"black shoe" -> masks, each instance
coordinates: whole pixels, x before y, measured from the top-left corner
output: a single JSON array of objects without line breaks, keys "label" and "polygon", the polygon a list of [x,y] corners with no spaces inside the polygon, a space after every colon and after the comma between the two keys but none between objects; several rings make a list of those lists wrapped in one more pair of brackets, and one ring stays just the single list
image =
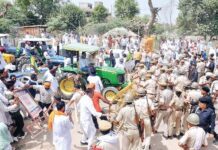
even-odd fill
[{"label": "black shoe", "polygon": [[173,135],[174,138],[177,138],[177,135]]},{"label": "black shoe", "polygon": [[85,142],[80,141],[80,144],[83,145],[89,145],[87,144],[89,143]]},{"label": "black shoe", "polygon": [[217,139],[213,141],[213,143],[214,145],[218,145],[218,139]]},{"label": "black shoe", "polygon": [[166,139],[169,139],[173,137],[169,136],[166,136],[164,135],[162,136]]}]

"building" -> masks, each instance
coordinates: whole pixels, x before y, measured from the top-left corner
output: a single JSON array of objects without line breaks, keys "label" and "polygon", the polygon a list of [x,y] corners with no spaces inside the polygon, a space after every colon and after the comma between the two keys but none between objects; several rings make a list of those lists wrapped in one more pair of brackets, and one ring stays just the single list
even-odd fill
[{"label": "building", "polygon": [[103,5],[103,2],[99,1],[95,1],[94,4],[95,8],[97,5]]},{"label": "building", "polygon": [[18,34],[19,35],[24,35],[28,33],[30,35],[36,37],[40,37],[41,35],[41,33],[45,33],[47,28],[47,26],[45,25],[33,25],[29,26],[22,26],[17,28]]},{"label": "building", "polygon": [[93,5],[90,3],[84,2],[80,2],[79,5],[80,9],[81,9],[85,12],[86,16],[86,17],[90,17],[93,11]]}]

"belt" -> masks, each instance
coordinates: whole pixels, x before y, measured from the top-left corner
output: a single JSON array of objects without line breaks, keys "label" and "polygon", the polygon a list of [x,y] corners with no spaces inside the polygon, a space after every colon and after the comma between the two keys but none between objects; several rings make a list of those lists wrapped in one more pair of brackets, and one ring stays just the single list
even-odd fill
[{"label": "belt", "polygon": [[167,111],[167,109],[158,109],[161,111]]},{"label": "belt", "polygon": [[175,109],[175,111],[183,111],[183,109]]}]

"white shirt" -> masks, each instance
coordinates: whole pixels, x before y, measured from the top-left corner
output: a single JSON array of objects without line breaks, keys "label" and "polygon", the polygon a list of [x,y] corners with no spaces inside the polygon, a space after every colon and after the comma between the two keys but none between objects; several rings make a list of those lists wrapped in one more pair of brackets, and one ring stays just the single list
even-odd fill
[{"label": "white shirt", "polygon": [[[198,127],[191,127],[179,141],[179,144],[182,145],[187,145],[190,150],[196,150],[200,150],[201,146],[203,145],[207,145],[207,141],[205,132],[202,128]],[[198,148],[196,149],[196,147],[198,144]]]},{"label": "white shirt", "polygon": [[100,94],[103,89],[103,85],[101,80],[99,76],[88,76],[87,81],[90,83],[94,83],[95,85],[95,91],[100,92]]},{"label": "white shirt", "polygon": [[124,64],[122,64],[118,62],[117,64],[116,62],[115,68],[123,69],[124,71]]},{"label": "white shirt", "polygon": [[14,83],[14,87],[15,89],[24,87],[24,84],[20,81],[16,80],[15,85]]},{"label": "white shirt", "polygon": [[103,114],[101,113],[96,111],[93,104],[92,99],[87,95],[85,95],[80,99],[79,104],[80,116],[80,120],[81,128],[88,139],[88,149],[89,149],[92,143],[92,139],[94,139],[96,133],[96,129],[93,122],[92,117],[92,115],[96,117],[99,117]]},{"label": "white shirt", "polygon": [[49,70],[47,70],[44,75],[43,77],[43,81],[47,81],[51,82],[51,88],[55,93],[58,89],[59,85],[57,79],[51,74]]},{"label": "white shirt", "polygon": [[94,107],[92,100],[89,96],[85,95],[83,96],[82,97],[79,102],[80,114],[80,120],[89,121],[91,120],[92,122],[92,115],[97,116],[95,117],[100,117],[102,113],[97,112]]},{"label": "white shirt", "polygon": [[17,108],[17,105],[15,104],[10,106],[6,106],[7,103],[8,105],[8,101],[0,92],[0,122],[2,122],[8,125],[9,123],[5,113],[15,109]]},{"label": "white shirt", "polygon": [[33,89],[34,89],[38,91],[39,91],[40,95],[40,102],[47,104],[50,104],[52,102],[52,98],[54,94],[54,93],[51,89],[47,90],[43,87],[45,86],[39,85],[33,85]]},{"label": "white shirt", "polygon": [[1,52],[0,53],[0,69],[4,69],[7,64],[4,59]]},{"label": "white shirt", "polygon": [[55,115],[53,125],[53,144],[55,145],[55,149],[58,150],[71,150],[71,145],[72,140],[71,135],[71,131],[70,131],[73,127],[73,125],[71,121],[70,121],[68,116],[60,115]]},{"label": "white shirt", "polygon": [[6,94],[4,93],[8,90],[5,84],[0,80],[0,93],[2,94]]}]

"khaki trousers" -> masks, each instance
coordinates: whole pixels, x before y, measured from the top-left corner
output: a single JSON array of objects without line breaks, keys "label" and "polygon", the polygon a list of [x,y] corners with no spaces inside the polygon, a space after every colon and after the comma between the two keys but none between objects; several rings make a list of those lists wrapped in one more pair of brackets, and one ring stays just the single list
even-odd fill
[{"label": "khaki trousers", "polygon": [[173,130],[175,126],[176,135],[179,136],[181,131],[181,118],[183,114],[183,112],[181,111],[174,111],[172,114],[170,123],[169,134],[170,132],[169,136],[172,136],[173,134]]},{"label": "khaki trousers", "polygon": [[182,120],[182,133],[184,134],[188,129],[188,124],[186,120],[189,114],[190,114],[187,110],[183,115]]},{"label": "khaki trousers", "polygon": [[151,138],[152,130],[150,118],[149,117],[147,118],[142,119],[144,120],[144,140],[142,144],[143,147],[144,145],[144,150],[149,150],[149,147],[151,143]]},{"label": "khaki trousers", "polygon": [[120,135],[120,150],[140,150],[141,148],[139,133],[140,132],[136,129],[134,130],[130,129],[126,130],[128,131],[123,131]]},{"label": "khaki trousers", "polygon": [[171,115],[171,110],[163,110],[165,111],[161,110],[158,112],[158,113],[156,122],[154,126],[154,129],[157,130],[158,130],[159,127],[162,120],[163,120],[164,126],[164,130],[163,128],[164,134],[164,136],[168,136],[169,134],[169,129],[170,123],[169,119]]}]

